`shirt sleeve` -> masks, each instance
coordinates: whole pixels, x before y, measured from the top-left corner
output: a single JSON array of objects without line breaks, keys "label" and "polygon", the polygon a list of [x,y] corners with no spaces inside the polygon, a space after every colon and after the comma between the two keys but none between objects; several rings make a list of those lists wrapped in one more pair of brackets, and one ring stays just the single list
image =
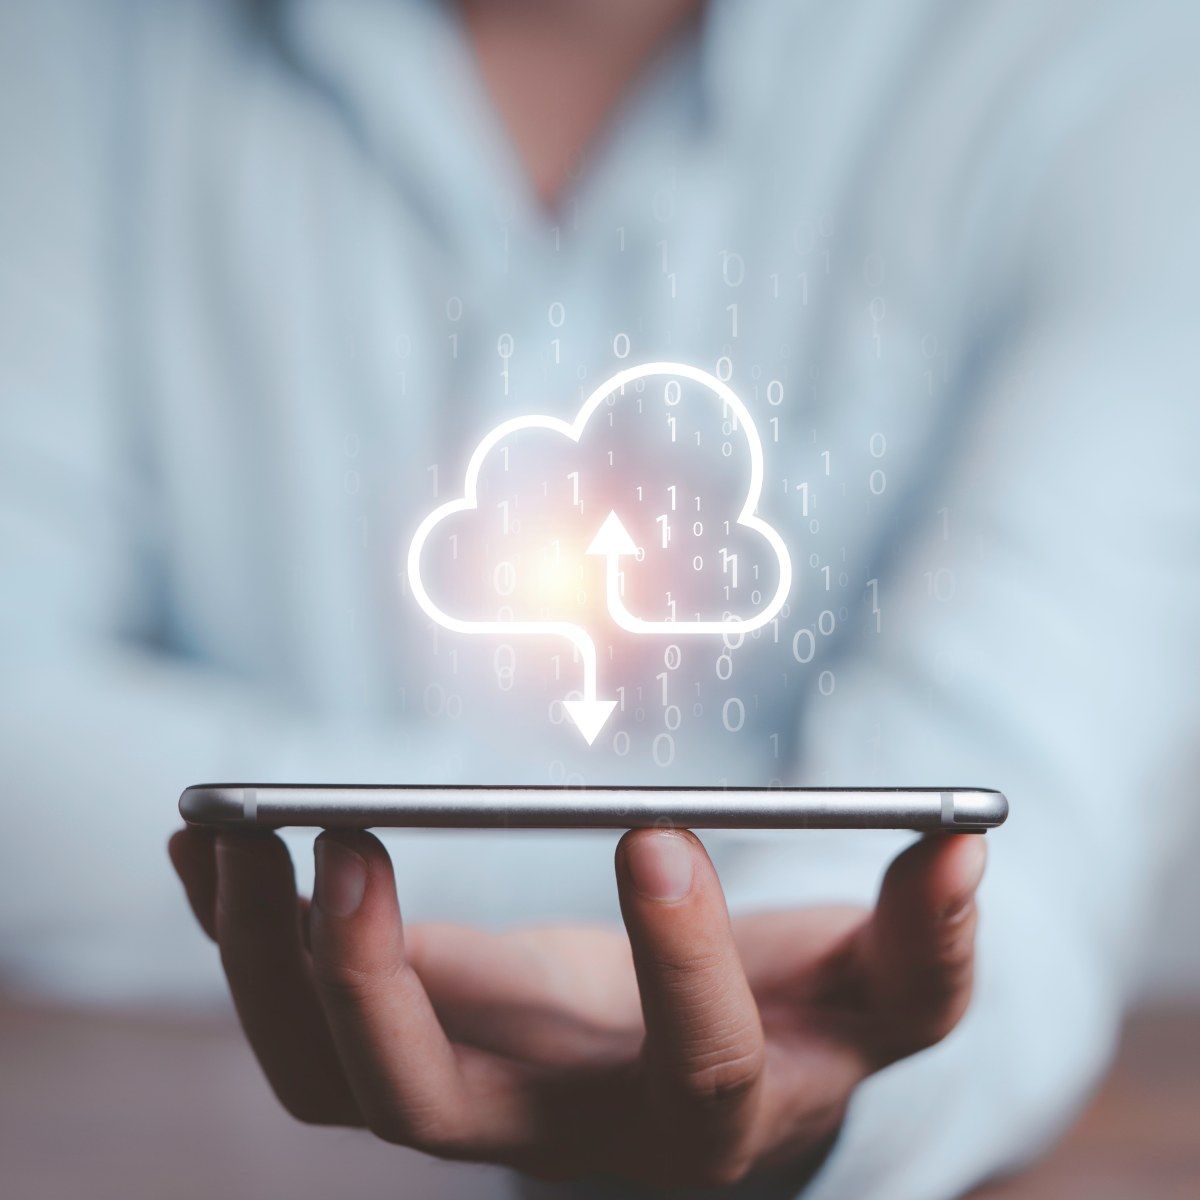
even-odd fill
[{"label": "shirt sleeve", "polygon": [[174,651],[164,630],[156,546],[160,502],[145,469],[118,346],[123,276],[113,235],[135,169],[122,136],[123,39],[136,15],[115,5],[48,2],[43,5],[5,5],[0,12],[0,231],[0,603],[0,760],[4,765],[4,837],[0,847],[0,971],[7,985],[98,999],[211,997],[219,981],[203,938],[181,937],[183,900],[164,853],[167,834],[180,824],[174,803],[183,785],[218,778],[453,779],[458,748],[442,731],[384,721],[344,728],[300,710],[286,695]]},{"label": "shirt sleeve", "polygon": [[[961,394],[968,420],[948,473],[918,506],[914,531],[880,577],[877,605],[866,604],[865,633],[836,665],[834,693],[815,698],[803,728],[803,780],[815,783],[946,784],[1000,788],[1012,802],[1009,824],[989,836],[990,864],[982,888],[977,991],[967,1018],[946,1041],[869,1079],[856,1093],[839,1143],[805,1200],[947,1198],[1039,1152],[1068,1122],[1105,1064],[1153,911],[1156,883],[1195,805],[1188,788],[1200,707],[1194,672],[1200,657],[1200,499],[1194,460],[1200,440],[1200,365],[1192,299],[1200,268],[1200,171],[1187,113],[1196,111],[1197,89],[1181,72],[1162,70],[1067,136],[1003,252],[1019,277],[1025,313],[1015,329],[974,356],[988,365]],[[788,855],[762,849],[750,855],[735,886],[752,899],[813,889],[788,882]],[[848,836],[830,847],[834,863],[862,862],[885,842],[848,849]]]}]

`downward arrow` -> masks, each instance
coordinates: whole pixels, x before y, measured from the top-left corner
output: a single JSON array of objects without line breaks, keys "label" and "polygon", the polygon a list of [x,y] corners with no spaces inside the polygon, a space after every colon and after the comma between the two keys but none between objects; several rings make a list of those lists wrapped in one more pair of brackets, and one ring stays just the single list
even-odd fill
[{"label": "downward arrow", "polygon": [[578,727],[589,745],[593,744],[599,733],[606,723],[617,703],[615,700],[563,700],[563,705],[568,715]]},{"label": "downward arrow", "polygon": [[[563,701],[566,713],[577,726],[589,745],[593,743],[615,708],[618,701],[597,699],[594,671],[590,678],[585,678],[584,699]],[[637,546],[614,510],[610,512],[586,550],[588,554],[607,556],[611,571],[615,568],[619,556],[637,554]]]}]

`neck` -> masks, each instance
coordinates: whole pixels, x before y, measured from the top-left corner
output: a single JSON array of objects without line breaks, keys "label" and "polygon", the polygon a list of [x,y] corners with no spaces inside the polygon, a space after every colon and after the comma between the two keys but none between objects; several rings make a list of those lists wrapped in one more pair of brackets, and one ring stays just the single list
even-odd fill
[{"label": "neck", "polygon": [[702,0],[458,0],[483,78],[539,197],[548,206],[553,206],[576,167],[637,75],[697,11]]}]

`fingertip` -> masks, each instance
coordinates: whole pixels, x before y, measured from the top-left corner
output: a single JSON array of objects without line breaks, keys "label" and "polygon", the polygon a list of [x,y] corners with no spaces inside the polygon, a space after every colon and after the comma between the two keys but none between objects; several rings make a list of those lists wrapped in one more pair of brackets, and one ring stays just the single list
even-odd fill
[{"label": "fingertip", "polygon": [[214,905],[217,885],[214,852],[214,835],[210,830],[188,826],[172,833],[168,841],[168,856],[178,877],[183,885],[188,902],[197,921],[206,935],[215,940]]},{"label": "fingertip", "polygon": [[976,834],[933,834],[914,842],[893,861],[887,870],[881,890],[881,903],[886,906],[898,902],[934,917],[963,907],[971,900],[984,874],[987,854],[984,837]]},{"label": "fingertip", "polygon": [[362,830],[325,830],[314,842],[315,878],[308,928],[309,944],[318,968],[327,981],[344,975],[372,977],[392,969],[405,958],[403,925],[390,856],[380,840]]},{"label": "fingertip", "polygon": [[982,880],[986,867],[988,854],[986,837],[979,834],[960,834],[950,836],[949,840],[955,844],[953,852],[957,857],[961,868],[967,877],[963,885],[973,889],[977,888]]},{"label": "fingertip", "polygon": [[273,831],[222,831],[218,832],[215,839],[217,928],[220,941],[236,933],[238,926],[273,926],[294,919],[297,899],[292,861],[286,845]]},{"label": "fingertip", "polygon": [[173,862],[174,861],[177,847],[185,846],[192,827],[185,825],[184,827],[173,831],[168,839],[168,852]]},{"label": "fingertip", "polygon": [[210,830],[188,825],[173,832],[168,840],[167,847],[170,860],[181,880],[211,864],[214,842],[214,833]]},{"label": "fingertip", "polygon": [[214,844],[218,860],[223,857],[231,859],[267,859],[287,853],[283,842],[272,829],[224,830],[215,831]]},{"label": "fingertip", "polygon": [[231,894],[231,889],[258,886],[265,880],[273,880],[283,869],[291,878],[291,861],[286,847],[273,831],[232,831],[222,830],[217,832],[214,841],[214,852],[218,881],[218,895]]},{"label": "fingertip", "polygon": [[911,845],[889,867],[873,919],[865,929],[860,943],[868,971],[881,991],[888,1017],[881,1030],[882,1063],[937,1042],[955,1026],[971,1000],[976,922],[975,892],[984,873],[987,852],[983,837],[972,834],[936,834]]},{"label": "fingertip", "polygon": [[936,912],[943,918],[952,919],[962,914],[971,905],[986,869],[987,853],[984,836],[972,834],[943,836],[946,845],[941,848],[934,876],[933,892]]},{"label": "fingertip", "polygon": [[691,853],[707,858],[707,853],[701,840],[692,830],[664,824],[648,827],[643,827],[627,830],[618,842],[616,850],[616,859],[619,866],[627,862],[629,853],[633,848],[648,845],[659,845],[661,839],[677,839],[686,845]]},{"label": "fingertip", "polygon": [[664,904],[678,903],[690,897],[696,880],[698,866],[706,857],[702,844],[691,831],[662,828],[645,828],[628,831],[617,846],[616,860],[619,883],[623,888],[630,888],[642,899]]},{"label": "fingertip", "polygon": [[365,897],[370,871],[367,858],[357,850],[357,842],[352,843],[346,838],[321,835],[314,844],[315,879],[314,890],[314,905],[322,915],[340,920],[350,918],[357,913]]},{"label": "fingertip", "polygon": [[[316,839],[313,846],[315,870],[314,903],[329,915],[352,915],[335,910],[346,907],[345,887],[358,889],[358,902],[372,899],[376,893],[395,896],[394,872],[389,854],[380,840],[368,831],[352,829],[325,829]],[[335,884],[343,894],[341,903],[336,902],[330,890]]]},{"label": "fingertip", "polygon": [[354,852],[368,862],[377,862],[390,868],[390,857],[380,839],[367,830],[328,828],[322,830],[314,842],[314,850],[318,845],[334,843]]}]

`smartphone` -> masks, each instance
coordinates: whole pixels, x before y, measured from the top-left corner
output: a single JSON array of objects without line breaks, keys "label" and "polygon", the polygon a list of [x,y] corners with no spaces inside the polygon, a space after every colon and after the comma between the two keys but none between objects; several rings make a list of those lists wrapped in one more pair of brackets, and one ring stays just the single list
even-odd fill
[{"label": "smartphone", "polygon": [[984,832],[1003,823],[1009,810],[1005,796],[996,790],[972,788],[663,787],[436,785],[342,785],[225,783],[189,786],[180,796],[179,811],[188,823],[227,828],[314,826],[330,828],[511,828],[515,829],[671,827],[765,829],[818,828],[894,828],[927,831]]}]

